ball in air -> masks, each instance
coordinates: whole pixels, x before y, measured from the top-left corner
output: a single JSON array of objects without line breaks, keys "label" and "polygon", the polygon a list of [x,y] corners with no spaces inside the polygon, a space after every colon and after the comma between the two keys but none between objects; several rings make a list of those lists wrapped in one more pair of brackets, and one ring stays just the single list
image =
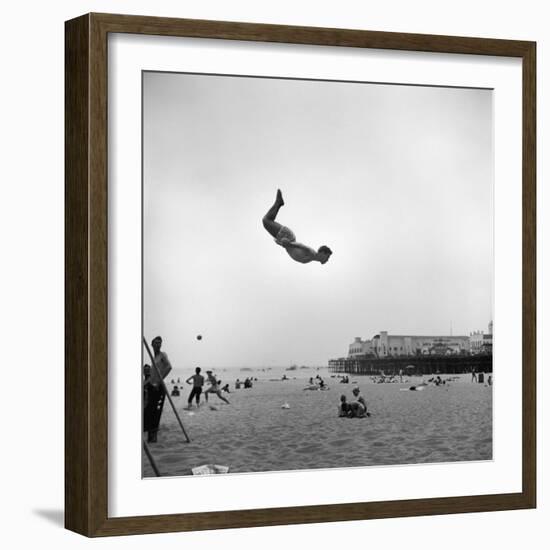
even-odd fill
[{"label": "ball in air", "polygon": [[201,339],[202,341],[202,334],[201,336],[200,334],[196,336],[196,339],[200,341]]}]

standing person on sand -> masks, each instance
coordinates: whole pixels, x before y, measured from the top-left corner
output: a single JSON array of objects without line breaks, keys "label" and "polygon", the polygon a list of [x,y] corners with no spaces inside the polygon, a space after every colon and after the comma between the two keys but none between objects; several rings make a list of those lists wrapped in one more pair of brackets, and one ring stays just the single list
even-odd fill
[{"label": "standing person on sand", "polygon": [[192,403],[193,397],[195,397],[197,408],[200,406],[200,397],[205,380],[203,376],[200,374],[201,370],[198,366],[195,370],[195,374],[188,378],[186,381],[187,384],[192,384],[193,386],[188,398],[188,409],[192,409]]},{"label": "standing person on sand", "polygon": [[293,231],[287,227],[282,225],[275,221],[280,208],[285,204],[280,190],[278,188],[275,202],[262,219],[263,226],[274,239],[277,244],[283,247],[291,258],[297,262],[305,264],[313,261],[317,261],[325,265],[332,253],[329,247],[323,245],[317,251],[301,243],[297,242]]},{"label": "standing person on sand", "polygon": [[148,432],[148,442],[152,443],[157,442],[157,436],[165,398],[165,391],[163,381],[172,369],[170,362],[166,353],[161,351],[162,341],[162,337],[156,336],[151,343],[154,354],[154,363],[157,368],[151,368],[145,376],[149,376],[144,389],[146,392],[147,397],[145,401],[143,420],[143,431]]},{"label": "standing person on sand", "polygon": [[220,388],[219,383],[216,378],[213,374],[211,370],[206,371],[207,375],[207,380],[211,386],[204,392],[205,401],[208,402],[208,394],[213,393],[217,395],[221,400],[228,404],[230,403],[226,398],[222,396]]},{"label": "standing person on sand", "polygon": [[142,381],[143,387],[143,409],[145,410],[147,406],[148,402],[149,382],[151,374],[151,367],[148,363],[143,366],[143,377]]}]

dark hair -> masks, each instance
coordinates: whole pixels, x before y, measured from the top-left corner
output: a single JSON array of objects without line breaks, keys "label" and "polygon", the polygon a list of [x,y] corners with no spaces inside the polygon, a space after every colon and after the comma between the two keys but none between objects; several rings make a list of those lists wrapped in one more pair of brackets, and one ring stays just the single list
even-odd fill
[{"label": "dark hair", "polygon": [[318,249],[318,253],[324,253],[330,255],[332,254],[332,252],[330,248],[328,246],[324,245]]},{"label": "dark hair", "polygon": [[162,337],[160,336],[156,336],[152,341],[152,343],[157,342],[155,341],[160,341],[162,344]]},{"label": "dark hair", "polygon": [[198,375],[201,371],[201,368],[197,367],[195,370]]}]

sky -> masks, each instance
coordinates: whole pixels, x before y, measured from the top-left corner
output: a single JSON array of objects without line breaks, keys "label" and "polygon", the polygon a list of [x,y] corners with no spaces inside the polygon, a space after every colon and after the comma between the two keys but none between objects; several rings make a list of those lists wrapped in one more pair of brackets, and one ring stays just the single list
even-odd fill
[{"label": "sky", "polygon": [[[145,338],[161,334],[174,368],[326,365],[329,359],[346,355],[348,344],[357,336],[368,339],[383,330],[396,334],[449,335],[487,329],[493,306],[493,92],[488,90],[145,72],[143,79],[143,319]],[[296,264],[262,227],[261,219],[272,204],[278,187],[287,201],[276,220],[292,229],[298,240],[316,249],[326,243],[334,252],[328,263]]]}]

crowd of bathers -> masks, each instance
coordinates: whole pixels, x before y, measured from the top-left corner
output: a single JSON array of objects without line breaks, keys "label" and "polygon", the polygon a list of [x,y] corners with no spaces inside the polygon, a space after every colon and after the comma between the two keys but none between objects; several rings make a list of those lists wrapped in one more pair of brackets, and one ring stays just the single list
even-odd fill
[{"label": "crowd of bathers", "polygon": [[247,377],[244,381],[240,381],[240,379],[236,379],[235,384],[235,389],[240,389],[242,385],[243,389],[249,389],[253,387],[253,381],[258,379],[255,379]]},{"label": "crowd of bathers", "polygon": [[325,390],[329,389],[325,382],[321,376],[317,374],[315,377],[316,378],[310,377],[309,381],[309,385],[302,389],[307,390]]}]

